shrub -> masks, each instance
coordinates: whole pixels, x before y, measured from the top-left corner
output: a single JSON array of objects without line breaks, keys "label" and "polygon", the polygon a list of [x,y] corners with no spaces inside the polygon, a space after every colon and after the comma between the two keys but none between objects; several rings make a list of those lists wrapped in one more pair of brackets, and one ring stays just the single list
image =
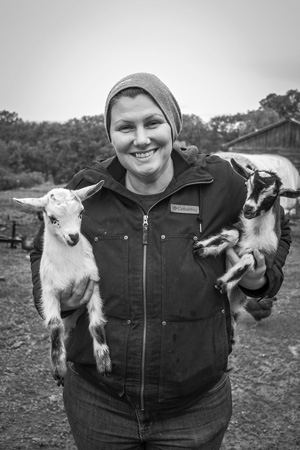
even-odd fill
[{"label": "shrub", "polygon": [[21,187],[28,188],[44,183],[44,178],[43,174],[39,172],[35,172],[25,173],[25,172],[17,174],[11,172],[6,168],[0,168],[0,190],[8,190],[17,188]]}]

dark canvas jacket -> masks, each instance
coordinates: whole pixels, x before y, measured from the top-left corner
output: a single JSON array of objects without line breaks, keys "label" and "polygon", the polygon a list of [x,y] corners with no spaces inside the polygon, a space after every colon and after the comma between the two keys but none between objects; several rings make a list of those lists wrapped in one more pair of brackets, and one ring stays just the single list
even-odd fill
[{"label": "dark canvas jacket", "polygon": [[[156,201],[149,211],[144,211],[138,196],[126,189],[124,185],[124,170],[116,157],[102,163],[95,162],[75,176],[68,187],[74,189],[105,180],[104,188],[97,194],[84,202],[85,210],[82,226],[82,231],[92,244],[100,275],[100,287],[105,306],[107,321],[106,330],[113,366],[112,374],[107,378],[96,373],[86,310],[80,317],[68,347],[68,358],[82,375],[121,397],[124,393],[137,403],[144,402],[171,402],[197,393],[216,382],[226,370],[228,355],[231,350],[229,334],[230,326],[230,317],[227,297],[214,288],[216,280],[225,270],[225,256],[203,259],[193,253],[194,240],[206,237],[235,222],[245,199],[244,180],[232,170],[230,164],[215,156],[207,157],[200,156],[196,162],[190,164],[182,154],[175,149],[172,154],[175,170],[174,178],[167,190],[158,196]],[[260,292],[246,292],[250,295],[275,295],[283,280],[281,268],[289,251],[289,227],[284,222],[282,239],[273,268],[267,271],[268,287]],[[42,243],[38,239],[32,257],[34,289],[36,301],[39,297],[38,267]]]}]

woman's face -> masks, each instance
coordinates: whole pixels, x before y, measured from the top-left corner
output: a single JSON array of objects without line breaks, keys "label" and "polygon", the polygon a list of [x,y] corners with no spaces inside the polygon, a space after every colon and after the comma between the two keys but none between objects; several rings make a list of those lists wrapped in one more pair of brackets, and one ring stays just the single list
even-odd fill
[{"label": "woman's face", "polygon": [[141,181],[148,182],[157,181],[164,173],[169,171],[172,164],[171,156],[172,146],[172,137],[171,128],[161,110],[148,95],[141,94],[134,98],[124,97],[119,98],[113,105],[111,109],[111,125],[110,130],[111,140],[120,162],[129,173],[131,177]]}]

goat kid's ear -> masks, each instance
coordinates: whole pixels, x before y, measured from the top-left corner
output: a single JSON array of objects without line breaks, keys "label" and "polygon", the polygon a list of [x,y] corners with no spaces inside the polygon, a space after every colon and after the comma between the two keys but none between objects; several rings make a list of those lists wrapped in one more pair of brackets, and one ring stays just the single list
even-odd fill
[{"label": "goat kid's ear", "polygon": [[13,198],[13,202],[14,201],[19,204],[41,210],[41,209],[44,210],[48,202],[48,200],[46,196],[38,198],[23,198],[19,199],[17,198]]},{"label": "goat kid's ear", "polygon": [[88,198],[97,193],[102,187],[104,183],[104,181],[102,180],[96,184],[90,186],[74,191],[75,194],[79,197],[81,201],[83,201]]},{"label": "goat kid's ear", "polygon": [[294,190],[289,188],[283,187],[281,187],[279,191],[279,196],[291,198],[295,198],[300,197],[300,189]]},{"label": "goat kid's ear", "polygon": [[234,170],[245,179],[249,179],[253,172],[252,170],[245,167],[236,162],[232,157],[231,159],[231,163]]}]

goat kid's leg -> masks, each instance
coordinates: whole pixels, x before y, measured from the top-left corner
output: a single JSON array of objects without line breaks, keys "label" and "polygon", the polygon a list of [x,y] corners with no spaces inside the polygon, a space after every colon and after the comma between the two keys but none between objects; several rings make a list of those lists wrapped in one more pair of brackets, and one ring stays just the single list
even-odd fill
[{"label": "goat kid's leg", "polygon": [[235,342],[236,326],[240,310],[241,310],[246,301],[246,296],[237,285],[230,290],[228,292],[228,297],[230,306],[231,318],[231,334],[230,336],[232,344],[236,343]]},{"label": "goat kid's leg", "polygon": [[63,322],[60,315],[60,307],[59,300],[53,297],[43,295],[43,309],[46,325],[49,330],[50,338],[50,357],[53,377],[57,382],[58,386],[64,384],[64,377],[67,371],[66,360],[66,350],[64,342],[65,336],[65,330]]},{"label": "goat kid's leg", "polygon": [[111,373],[112,367],[108,346],[106,342],[105,327],[106,321],[103,314],[102,307],[102,300],[99,291],[99,285],[95,283],[94,292],[88,304],[89,323],[89,327],[90,333],[93,339],[93,348],[94,354],[96,361],[97,368],[100,373],[104,374]]},{"label": "goat kid's leg", "polygon": [[212,256],[216,256],[226,250],[226,248],[235,246],[239,239],[239,231],[236,229],[223,229],[220,233],[209,238],[195,242],[193,247],[195,251],[203,257]]},{"label": "goat kid's leg", "polygon": [[239,282],[245,274],[249,269],[253,269],[255,267],[256,261],[252,253],[247,253],[241,257],[240,261],[229,269],[224,275],[217,280],[216,288],[222,293],[228,292],[234,288]]},{"label": "goat kid's leg", "polygon": [[67,371],[66,360],[66,351],[64,343],[64,339],[65,335],[63,321],[59,318],[55,317],[50,319],[48,323],[48,327],[50,331],[50,336],[51,346],[50,355],[52,367],[52,371],[53,377],[57,382],[58,386],[63,385],[65,376]]}]

